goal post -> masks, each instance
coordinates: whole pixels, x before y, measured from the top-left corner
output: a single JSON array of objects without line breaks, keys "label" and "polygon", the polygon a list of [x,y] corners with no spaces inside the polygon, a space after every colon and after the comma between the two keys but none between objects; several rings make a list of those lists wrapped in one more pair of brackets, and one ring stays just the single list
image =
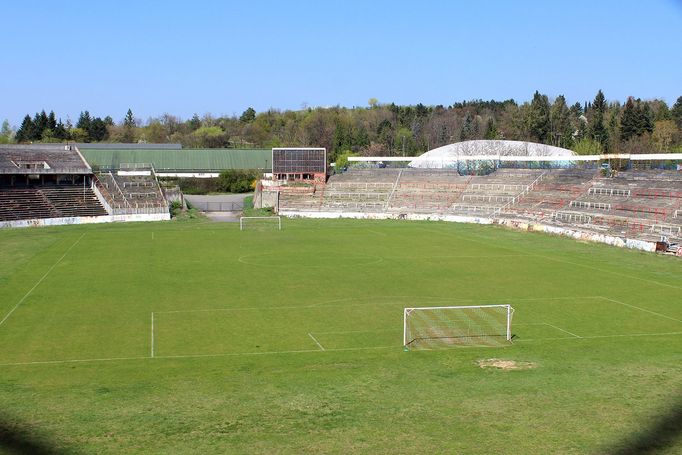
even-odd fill
[{"label": "goal post", "polygon": [[409,308],[404,308],[403,344],[406,349],[437,349],[455,346],[502,346],[511,342],[511,326],[514,309],[509,305],[473,305],[471,306],[452,306]]},{"label": "goal post", "polygon": [[249,230],[262,230],[266,229],[271,230],[281,230],[282,226],[280,216],[271,216],[267,217],[240,217],[240,231]]}]

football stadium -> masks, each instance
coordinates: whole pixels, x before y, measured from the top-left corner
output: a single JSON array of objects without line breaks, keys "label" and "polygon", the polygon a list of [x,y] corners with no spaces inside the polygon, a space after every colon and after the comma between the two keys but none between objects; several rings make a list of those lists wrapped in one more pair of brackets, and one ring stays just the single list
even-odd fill
[{"label": "football stadium", "polygon": [[[68,453],[516,453],[532,454],[633,453],[642,441],[653,440],[669,450],[679,421],[682,321],[679,246],[682,228],[682,176],[679,155],[577,156],[566,149],[515,141],[468,141],[435,149],[415,158],[377,157],[352,159],[348,170],[331,175],[325,148],[275,148],[253,155],[203,151],[194,157],[202,163],[183,161],[182,149],[82,150],[76,145],[0,146],[0,380],[3,391],[2,433],[16,443]],[[273,217],[242,217],[239,223],[214,223],[206,219],[170,220],[171,196],[160,180],[164,173],[195,177],[241,166],[263,171],[253,198],[258,207],[271,207]]]}]

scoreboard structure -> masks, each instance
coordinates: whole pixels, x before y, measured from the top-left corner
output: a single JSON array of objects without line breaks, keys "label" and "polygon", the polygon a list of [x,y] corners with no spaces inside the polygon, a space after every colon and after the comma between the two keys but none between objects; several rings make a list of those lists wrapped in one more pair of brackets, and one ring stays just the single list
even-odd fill
[{"label": "scoreboard structure", "polygon": [[273,179],[282,180],[304,180],[322,182],[326,181],[327,166],[326,163],[326,148],[272,148],[272,169]]}]

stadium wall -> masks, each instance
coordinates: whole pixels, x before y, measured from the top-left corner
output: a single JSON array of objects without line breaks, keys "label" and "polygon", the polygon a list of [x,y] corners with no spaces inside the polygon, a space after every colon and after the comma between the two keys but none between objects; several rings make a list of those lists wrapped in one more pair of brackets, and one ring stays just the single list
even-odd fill
[{"label": "stadium wall", "polygon": [[116,215],[94,216],[70,217],[24,220],[6,221],[0,222],[0,228],[11,228],[34,227],[64,225],[87,224],[94,224],[116,222],[131,222],[154,221],[165,221],[170,220],[170,213],[159,213],[155,214],[136,214]]},{"label": "stadium wall", "polygon": [[656,252],[656,243],[647,241],[619,237],[542,224],[511,219],[476,217],[449,215],[425,214],[368,213],[358,212],[322,212],[290,211],[280,211],[279,215],[287,217],[321,218],[332,219],[348,218],[361,219],[394,219],[418,221],[438,221],[480,224],[495,224],[518,230],[540,232],[568,237],[578,240],[607,244],[613,246],[650,252]]}]

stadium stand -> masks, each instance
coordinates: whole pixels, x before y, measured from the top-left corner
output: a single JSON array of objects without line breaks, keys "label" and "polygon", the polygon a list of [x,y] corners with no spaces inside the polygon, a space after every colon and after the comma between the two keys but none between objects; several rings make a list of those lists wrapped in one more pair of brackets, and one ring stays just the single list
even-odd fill
[{"label": "stadium stand", "polygon": [[499,169],[487,175],[477,176],[460,175],[456,170],[440,169],[351,169],[343,174],[331,176],[327,184],[306,192],[280,192],[279,210],[284,213],[294,211],[364,212],[368,213],[457,215],[477,217],[495,217],[539,222],[560,227],[573,227],[592,232],[655,241],[665,236],[673,240],[682,240],[682,173],[675,171],[643,170],[621,172],[613,177],[601,176],[598,169],[565,168],[561,169]]},{"label": "stadium stand", "polygon": [[[4,227],[49,224],[114,221],[111,215],[121,215],[115,221],[127,221],[126,215],[144,215],[155,214],[154,219],[169,219],[168,206],[152,170],[146,172],[128,172],[121,176],[110,174],[98,178],[75,146],[59,144],[45,145],[0,145],[0,226]],[[145,220],[138,216],[135,220]]]},{"label": "stadium stand", "polygon": [[37,145],[23,146],[0,146],[0,223],[21,220],[59,218],[108,215],[91,187],[92,170],[75,147],[60,145]]}]

